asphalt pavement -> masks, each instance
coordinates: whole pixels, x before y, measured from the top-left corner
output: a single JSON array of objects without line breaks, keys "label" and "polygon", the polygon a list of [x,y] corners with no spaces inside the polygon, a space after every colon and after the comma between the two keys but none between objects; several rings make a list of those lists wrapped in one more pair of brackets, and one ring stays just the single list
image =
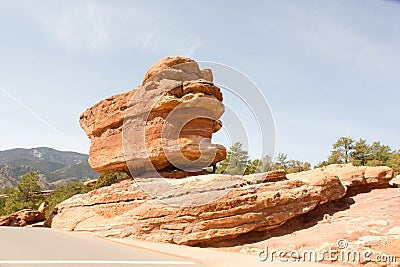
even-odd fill
[{"label": "asphalt pavement", "polygon": [[170,267],[183,266],[204,266],[183,257],[177,257],[120,244],[103,239],[45,228],[26,227],[22,228],[12,227],[0,227],[0,267],[16,267],[60,266],[86,267],[91,266],[101,267],[108,266],[116,266],[120,267],[125,266],[166,266]]}]

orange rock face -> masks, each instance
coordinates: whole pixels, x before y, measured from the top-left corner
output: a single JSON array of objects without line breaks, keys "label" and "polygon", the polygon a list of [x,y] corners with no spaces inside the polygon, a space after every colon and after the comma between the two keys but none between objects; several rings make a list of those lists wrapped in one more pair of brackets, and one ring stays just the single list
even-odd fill
[{"label": "orange rock face", "polygon": [[[350,165],[333,165],[320,169],[287,175],[283,171],[279,171],[241,176],[214,174],[195,176],[178,179],[145,178],[125,181],[95,190],[83,195],[77,195],[59,204],[53,211],[46,223],[50,227],[70,231],[80,231],[108,237],[125,238],[190,245],[207,245],[216,242],[233,240],[244,234],[262,235],[261,232],[267,232],[277,228],[299,215],[306,214],[323,204],[334,200],[338,200],[351,203],[351,196],[346,195],[348,189],[368,186],[381,188],[384,184],[388,185],[388,177],[393,175],[392,170],[385,167],[357,167]],[[360,178],[360,169],[366,184],[360,183],[356,187],[352,181]],[[155,192],[157,196],[148,193]],[[339,202],[333,202],[333,206]]]},{"label": "orange rock face", "polygon": [[130,172],[135,175],[175,169],[192,172],[197,172],[222,160],[227,156],[224,146],[211,144],[212,134],[221,128],[220,118],[224,112],[223,99],[220,89],[213,84],[211,70],[200,70],[196,62],[188,58],[180,57],[173,58],[165,58],[154,64],[146,73],[143,82],[138,88],[126,93],[115,95],[101,101],[91,108],[87,109],[80,117],[81,126],[91,140],[90,157],[90,164],[94,170],[101,173],[115,171]]},{"label": "orange rock face", "polygon": [[[334,266],[399,266],[400,250],[400,229],[399,225],[400,217],[400,188],[386,188],[384,189],[377,189],[350,197],[345,197],[337,201],[325,204],[306,214],[302,215],[279,228],[273,230],[266,233],[257,233],[241,236],[237,239],[224,241],[213,245],[224,246],[226,250],[237,252],[250,253],[254,255],[258,252],[268,247],[270,251],[315,251],[319,259],[325,258],[322,263]],[[338,240],[346,240],[347,248],[343,251],[350,252],[359,252],[361,256],[357,258],[352,256],[347,259],[358,259],[344,262],[340,260],[333,262],[326,257],[324,258],[322,252],[330,249],[340,251],[337,244]],[[380,261],[375,255],[385,255],[389,259],[389,255],[395,256],[396,260]],[[263,265],[271,267],[270,258]],[[369,251],[371,254],[362,254]],[[296,266],[296,262],[290,266]]]},{"label": "orange rock face", "polygon": [[349,189],[354,188],[356,189],[362,187],[371,187],[376,188],[382,186],[387,186],[389,182],[394,176],[394,172],[391,168],[384,166],[371,167],[367,166],[355,166],[351,163],[347,164],[334,164],[321,168],[304,172],[296,173],[292,174],[288,174],[288,177],[296,178],[300,177],[309,176],[315,176],[321,173],[331,173],[337,175],[343,184]]},{"label": "orange rock face", "polygon": [[24,209],[7,216],[1,216],[0,219],[0,226],[10,226],[21,227],[39,222],[41,222],[45,220],[45,210],[43,211],[38,211],[26,209]]},{"label": "orange rock face", "polygon": [[[171,180],[170,182],[181,187],[179,191],[171,190],[167,187],[162,186],[161,179],[145,178],[147,185],[159,189],[164,197],[156,199],[143,191],[136,181],[126,181],[96,190],[83,195],[77,195],[57,206],[53,211],[46,225],[55,228],[71,231],[78,231],[92,233],[96,235],[123,238],[130,238],[160,242],[193,245],[207,242],[234,238],[242,234],[254,231],[263,231],[276,228],[295,216],[306,213],[323,203],[340,198],[345,195],[345,188],[341,183],[337,176],[327,173],[314,177],[298,179],[286,179],[284,170],[267,173],[243,176],[219,175],[215,174]],[[162,202],[173,202],[181,205],[169,205]],[[210,202],[202,202],[208,199],[217,199]]]}]

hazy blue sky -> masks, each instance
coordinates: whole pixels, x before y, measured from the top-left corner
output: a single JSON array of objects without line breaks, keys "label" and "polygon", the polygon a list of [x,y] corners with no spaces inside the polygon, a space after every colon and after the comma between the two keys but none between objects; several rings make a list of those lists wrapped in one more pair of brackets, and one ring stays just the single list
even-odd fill
[{"label": "hazy blue sky", "polygon": [[395,148],[400,148],[400,105],[400,3],[395,1],[362,0],[296,1],[0,1],[0,112],[1,116],[0,149],[45,146],[88,153],[89,141],[78,123],[79,114],[100,100],[117,93],[124,92],[138,85],[148,67],[162,57],[178,55],[227,64],[245,73],[260,87],[269,102],[276,124],[277,150],[287,153],[289,157],[316,163],[326,158],[332,143],[340,136],[362,137],[370,141],[379,140]]}]

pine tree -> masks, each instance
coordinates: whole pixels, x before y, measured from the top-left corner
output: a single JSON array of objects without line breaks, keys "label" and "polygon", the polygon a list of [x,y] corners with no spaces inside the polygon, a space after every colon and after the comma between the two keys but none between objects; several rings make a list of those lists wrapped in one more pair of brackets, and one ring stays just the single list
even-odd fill
[{"label": "pine tree", "polygon": [[330,164],[347,163],[351,161],[351,157],[350,153],[353,148],[355,140],[350,137],[341,137],[340,139],[333,144],[333,149],[331,152],[331,154],[328,159],[328,163]]},{"label": "pine tree", "polygon": [[391,167],[395,172],[395,175],[399,175],[400,173],[400,149],[399,151],[393,152],[390,156],[390,157],[387,162],[387,166]]},{"label": "pine tree", "polygon": [[275,170],[282,169],[286,170],[288,167],[288,162],[287,155],[283,153],[279,153],[276,157],[274,167]]},{"label": "pine tree", "polygon": [[261,172],[260,169],[262,163],[260,159],[255,159],[253,160],[249,160],[245,170],[245,175],[257,173]]},{"label": "pine tree", "polygon": [[31,173],[26,174],[21,177],[21,180],[13,191],[7,199],[4,206],[4,214],[10,214],[17,211],[24,209],[37,209],[39,204],[44,200],[43,196],[41,194],[41,188],[38,184],[39,180],[38,174],[34,172],[29,172]]},{"label": "pine tree", "polygon": [[242,149],[242,145],[240,142],[236,142],[233,146],[232,145],[227,153],[227,156],[225,160],[224,160],[219,164],[217,172],[220,173],[235,175],[239,175],[244,174],[249,163],[249,159],[248,152]]},{"label": "pine tree", "polygon": [[354,161],[354,164],[358,166],[365,166],[370,158],[371,156],[371,147],[368,145],[366,140],[360,138],[354,145],[353,148],[354,150],[351,156]]},{"label": "pine tree", "polygon": [[274,170],[274,165],[273,158],[271,156],[267,155],[268,156],[263,157],[261,161],[261,163],[259,167],[259,172],[266,172]]},{"label": "pine tree", "polygon": [[102,187],[109,186],[113,184],[118,180],[122,180],[130,178],[129,177],[129,175],[125,173],[121,172],[109,172],[111,173],[106,173],[100,174],[97,180],[95,187],[97,189]]},{"label": "pine tree", "polygon": [[81,182],[72,182],[68,184],[67,185],[56,188],[50,195],[47,199],[48,205],[49,203],[49,208],[47,213],[50,213],[56,205],[69,198],[77,194],[81,194],[89,192],[89,188],[86,186]]}]

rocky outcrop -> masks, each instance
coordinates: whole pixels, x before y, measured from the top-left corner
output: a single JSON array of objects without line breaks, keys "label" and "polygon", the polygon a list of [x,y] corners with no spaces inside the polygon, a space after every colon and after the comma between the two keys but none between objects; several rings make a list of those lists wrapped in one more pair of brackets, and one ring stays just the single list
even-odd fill
[{"label": "rocky outcrop", "polygon": [[400,175],[397,175],[396,177],[391,180],[390,181],[389,183],[391,186],[398,187],[400,188]]},{"label": "rocky outcrop", "polygon": [[[226,250],[257,255],[259,251],[264,250],[267,246],[271,252],[281,250],[289,252],[294,250],[299,252],[310,251],[316,251],[319,259],[323,258],[322,250],[338,250],[339,253],[333,254],[338,256],[335,264],[357,266],[398,266],[400,257],[400,211],[399,207],[400,199],[400,188],[386,188],[384,189],[375,189],[369,192],[348,197],[323,205],[308,213],[298,217],[281,227],[268,232],[244,235],[235,240],[229,240],[213,246],[224,246]],[[355,255],[349,256],[348,261],[341,261],[340,250],[338,246],[338,239],[347,246],[343,252],[360,252],[359,258]],[[381,262],[377,262],[380,255],[386,255]],[[397,260],[393,261],[390,256],[395,256]],[[326,256],[326,263],[332,263]]]},{"label": "rocky outcrop", "polygon": [[291,174],[288,174],[288,177],[296,178],[299,177],[308,176],[312,177],[321,173],[325,173],[327,172],[338,176],[342,183],[349,189],[359,189],[363,187],[367,187],[376,188],[382,186],[387,186],[389,182],[394,176],[394,172],[391,168],[383,166],[372,167],[364,166],[355,166],[352,162],[347,164],[333,164],[325,167],[303,172]]},{"label": "rocky outcrop", "polygon": [[4,216],[0,217],[0,226],[14,226],[21,227],[44,221],[45,219],[45,210],[44,207],[41,211],[37,211],[28,209],[21,210],[17,212],[7,216]]},{"label": "rocky outcrop", "polygon": [[[179,186],[179,190],[172,190],[168,187],[164,187],[160,179],[147,178],[141,183],[146,183],[148,188],[152,187],[158,189],[161,197],[157,199],[144,192],[137,182],[130,180],[126,180],[108,187],[101,188],[83,195],[78,195],[58,205],[53,211],[46,225],[55,228],[78,232],[89,232],[96,235],[123,238],[132,238],[152,241],[191,245],[206,243],[212,241],[234,238],[242,234],[254,231],[264,231],[278,227],[292,218],[308,212],[321,204],[343,197],[345,193],[345,188],[341,183],[337,176],[327,172],[321,172],[316,175],[287,179],[284,170],[247,176],[215,175],[208,175],[168,180],[169,183]],[[172,202],[180,205],[174,205],[164,204]],[[218,199],[208,202],[203,200]]]},{"label": "rocky outcrop", "polygon": [[81,126],[91,140],[90,157],[90,164],[96,172],[122,171],[136,175],[157,171],[166,171],[176,169],[191,172],[197,172],[203,168],[217,163],[225,158],[226,152],[224,146],[211,144],[212,134],[221,128],[220,118],[224,111],[221,90],[212,83],[212,74],[210,70],[201,70],[196,62],[188,58],[181,57],[163,58],[153,65],[146,73],[142,83],[137,89],[121,94],[115,95],[101,101],[83,113],[80,118]]}]

